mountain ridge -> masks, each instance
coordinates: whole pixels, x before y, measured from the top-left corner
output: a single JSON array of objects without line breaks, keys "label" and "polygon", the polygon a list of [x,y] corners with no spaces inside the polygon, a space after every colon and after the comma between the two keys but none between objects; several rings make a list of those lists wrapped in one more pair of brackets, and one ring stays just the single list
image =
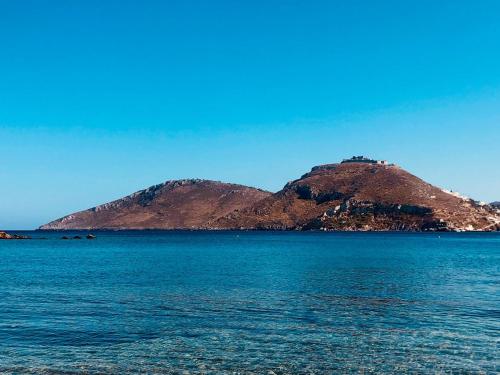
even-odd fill
[{"label": "mountain ridge", "polygon": [[280,191],[273,193],[241,185],[201,179],[170,180],[139,191],[123,198],[63,217],[40,227],[40,229],[194,229],[213,230],[236,229],[288,230],[399,231],[463,231],[500,230],[500,213],[493,207],[431,185],[394,164],[355,156],[342,162],[315,166],[299,178],[289,182]]}]

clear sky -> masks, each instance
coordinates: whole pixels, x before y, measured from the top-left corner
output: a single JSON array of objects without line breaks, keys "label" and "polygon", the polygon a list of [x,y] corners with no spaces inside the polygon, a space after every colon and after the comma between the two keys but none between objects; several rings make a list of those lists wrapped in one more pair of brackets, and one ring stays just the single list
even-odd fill
[{"label": "clear sky", "polygon": [[318,164],[335,162],[355,154],[390,160],[432,183],[485,201],[500,200],[500,0],[334,1],[186,1],[90,1],[22,1],[0,0],[0,229],[33,228],[71,212],[100,204],[169,179],[197,177],[240,183],[275,191]]}]

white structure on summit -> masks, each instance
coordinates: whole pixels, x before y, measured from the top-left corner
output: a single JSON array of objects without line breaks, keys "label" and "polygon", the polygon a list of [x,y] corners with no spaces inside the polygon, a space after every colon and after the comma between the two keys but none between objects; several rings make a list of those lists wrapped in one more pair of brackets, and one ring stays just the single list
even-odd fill
[{"label": "white structure on summit", "polygon": [[353,156],[352,158],[348,159],[343,159],[342,163],[362,163],[375,164],[388,165],[388,162],[385,160],[377,160],[368,158],[364,156]]}]

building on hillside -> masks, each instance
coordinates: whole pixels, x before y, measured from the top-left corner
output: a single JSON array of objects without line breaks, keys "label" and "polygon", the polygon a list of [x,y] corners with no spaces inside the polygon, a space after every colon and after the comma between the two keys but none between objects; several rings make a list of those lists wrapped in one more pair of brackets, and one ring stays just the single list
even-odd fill
[{"label": "building on hillside", "polygon": [[364,156],[353,156],[352,158],[343,160],[342,163],[362,163],[375,164],[388,165],[388,162],[385,160],[377,160],[368,158]]}]

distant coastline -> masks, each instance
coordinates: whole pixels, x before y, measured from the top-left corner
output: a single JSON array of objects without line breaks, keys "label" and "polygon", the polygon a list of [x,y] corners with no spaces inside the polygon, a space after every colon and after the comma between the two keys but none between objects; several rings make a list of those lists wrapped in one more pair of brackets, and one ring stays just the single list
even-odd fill
[{"label": "distant coastline", "polygon": [[241,185],[200,179],[175,180],[155,185],[117,200],[63,217],[41,226],[39,230],[187,230],[283,230],[360,231],[500,231],[500,210],[498,206],[486,204],[452,192],[435,187],[395,165],[384,160],[375,160],[359,155],[335,164],[327,164],[314,167],[301,177],[286,184],[283,189],[274,194],[263,190]]}]

